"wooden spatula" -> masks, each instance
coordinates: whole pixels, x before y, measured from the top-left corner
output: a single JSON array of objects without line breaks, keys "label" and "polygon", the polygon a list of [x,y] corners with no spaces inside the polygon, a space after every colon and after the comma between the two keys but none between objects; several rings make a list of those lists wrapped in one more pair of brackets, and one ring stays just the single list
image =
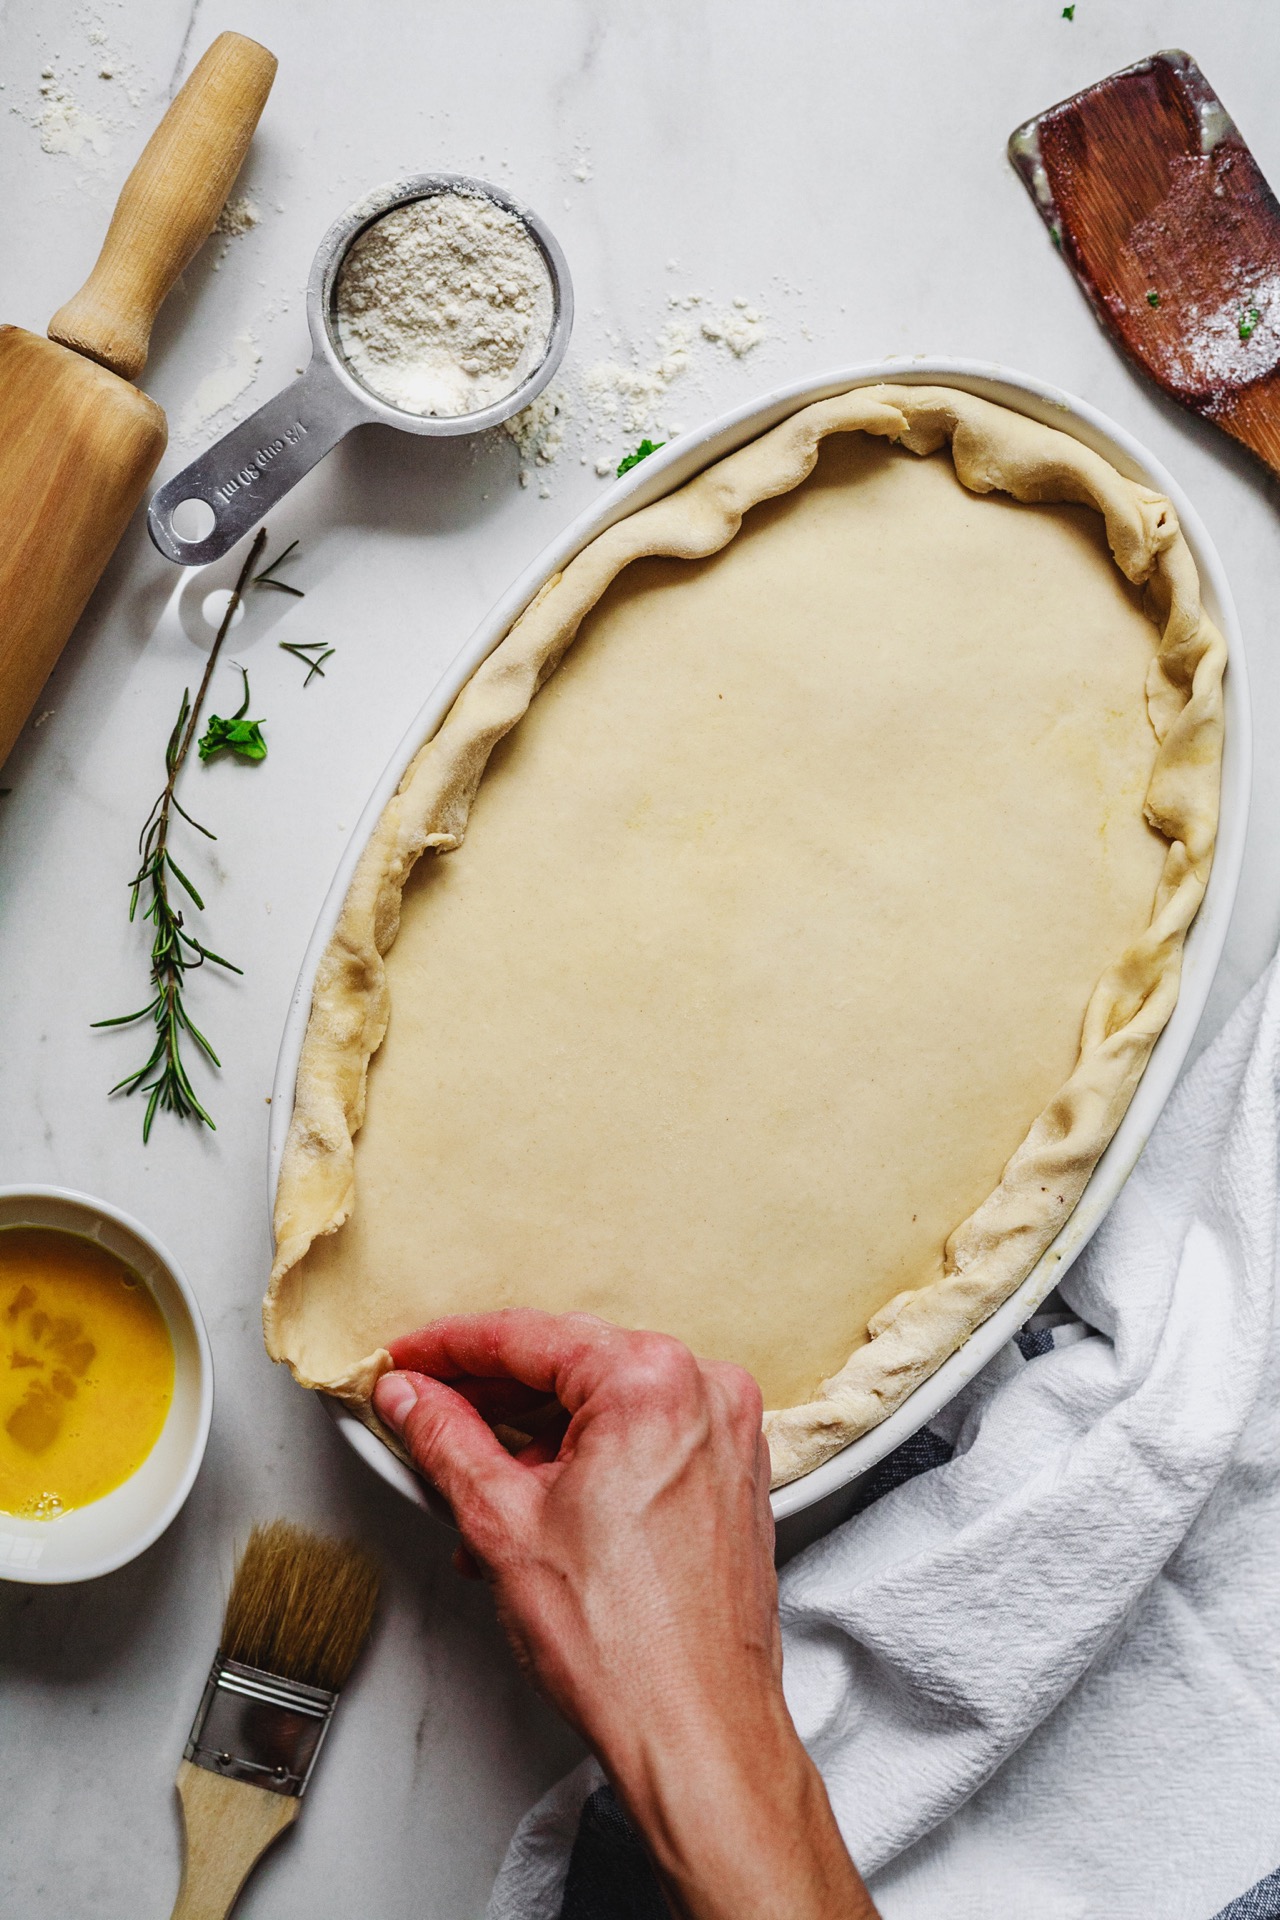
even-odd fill
[{"label": "wooden spatula", "polygon": [[166,444],[167,430],[163,411],[131,383],[144,365],[155,314],[174,282],[212,228],[245,154],[274,77],[276,59],[255,41],[224,32],[203,56],[166,114],[123,187],[100,257],[83,289],[54,315],[47,340],[13,326],[0,328],[0,761],[7,755],[136,506]]},{"label": "wooden spatula", "polygon": [[1094,307],[1128,354],[1174,399],[1223,428],[1280,474],[1280,206],[1227,112],[1189,54],[1165,51],[1109,77],[1025,123],[1011,136],[1008,154]]}]

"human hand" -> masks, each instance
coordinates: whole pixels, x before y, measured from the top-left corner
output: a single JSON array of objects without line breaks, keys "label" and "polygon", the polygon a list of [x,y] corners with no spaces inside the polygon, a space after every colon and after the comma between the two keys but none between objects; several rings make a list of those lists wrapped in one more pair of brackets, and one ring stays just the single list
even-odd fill
[{"label": "human hand", "polygon": [[[679,1342],[659,1334],[626,1332],[592,1317],[519,1310],[440,1321],[391,1345],[397,1370],[377,1382],[374,1406],[452,1507],[468,1555],[493,1586],[501,1622],[531,1679],[593,1746],[645,1838],[677,1911],[701,1920],[851,1920],[874,1913],[841,1842],[820,1780],[800,1745],[783,1699],[767,1461],[758,1387],[741,1368],[697,1360]],[[500,1444],[487,1420],[516,1425],[554,1398],[563,1415],[514,1458]]]}]

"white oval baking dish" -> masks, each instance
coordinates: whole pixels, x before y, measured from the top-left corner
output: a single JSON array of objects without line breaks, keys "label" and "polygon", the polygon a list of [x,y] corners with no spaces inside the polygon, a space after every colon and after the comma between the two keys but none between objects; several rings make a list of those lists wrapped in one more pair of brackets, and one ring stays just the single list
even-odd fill
[{"label": "white oval baking dish", "polygon": [[[949,383],[1073,434],[1129,475],[1171,498],[1199,568],[1205,604],[1226,637],[1230,658],[1226,682],[1226,736],[1219,840],[1206,898],[1187,938],[1179,1004],[1155,1048],[1129,1109],[1061,1233],[1015,1293],[889,1418],[820,1467],[771,1495],[775,1517],[781,1521],[832,1499],[932,1418],[993,1357],[1050,1293],[1096,1229],[1130,1173],[1178,1076],[1205,1005],[1226,935],[1243,856],[1250,786],[1251,741],[1247,676],[1237,616],[1221,561],[1199,517],[1174,479],[1133,437],[1085,402],[1043,382],[991,363],[925,357],[842,368],[776,390],[667,445],[605,491],[514,583],[488,614],[429,694],[395,751],[357,824],[318,917],[287,1015],[272,1096],[268,1176],[273,1200],[317,965],[335,927],[358,859],[412,757],[440,725],[460,690],[545,582],[608,526],[668,492],[810,403],[861,385]],[[421,1507],[429,1504],[422,1482],[339,1402],[324,1402],[347,1440],[384,1480]]]}]

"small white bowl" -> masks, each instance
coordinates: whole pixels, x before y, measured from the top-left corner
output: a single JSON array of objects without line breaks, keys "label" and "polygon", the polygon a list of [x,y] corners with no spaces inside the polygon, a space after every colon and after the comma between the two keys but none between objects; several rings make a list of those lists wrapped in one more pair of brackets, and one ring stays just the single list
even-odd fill
[{"label": "small white bowl", "polygon": [[25,1225],[61,1229],[98,1242],[141,1276],[162,1311],[173,1346],[175,1363],[173,1396],[161,1434],[143,1463],[122,1485],[96,1501],[44,1522],[0,1513],[0,1580],[49,1585],[93,1579],[113,1571],[144,1552],[167,1528],[187,1498],[202,1461],[212,1417],[213,1377],[211,1350],[196,1299],[180,1267],[144,1226],[114,1206],[86,1195],[53,1186],[0,1187],[0,1229]]}]

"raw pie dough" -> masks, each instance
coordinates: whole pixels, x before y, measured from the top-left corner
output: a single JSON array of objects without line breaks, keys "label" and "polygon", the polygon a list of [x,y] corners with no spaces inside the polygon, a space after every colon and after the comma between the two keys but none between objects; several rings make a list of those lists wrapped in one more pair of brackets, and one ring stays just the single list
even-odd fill
[{"label": "raw pie dough", "polygon": [[1171,506],[1065,434],[953,389],[879,386],[819,402],[599,537],[547,585],[467,686],[382,815],[318,972],[276,1206],[277,1256],[265,1308],[267,1347],[299,1377],[367,1409],[389,1339],[439,1314],[509,1305],[577,1308],[678,1334],[698,1352],[747,1365],[763,1387],[776,1485],[809,1470],[894,1410],[1021,1282],[1070,1214],[1176,1001],[1182,944],[1208,880],[1217,814],[1225,645],[1201,608],[1195,568]]}]

